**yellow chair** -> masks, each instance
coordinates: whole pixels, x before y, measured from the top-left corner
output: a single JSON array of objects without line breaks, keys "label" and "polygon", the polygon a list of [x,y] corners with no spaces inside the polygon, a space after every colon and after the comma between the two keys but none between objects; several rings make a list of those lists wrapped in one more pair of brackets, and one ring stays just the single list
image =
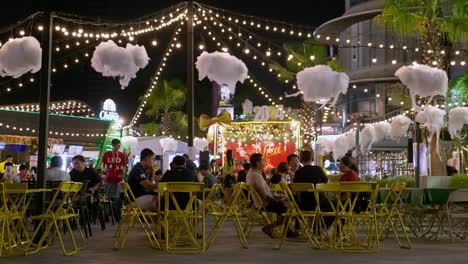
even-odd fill
[{"label": "yellow chair", "polygon": [[[338,223],[340,222],[339,213],[340,187],[340,183],[332,182],[333,183],[317,184],[315,187],[316,191],[317,213],[318,218],[317,223],[319,238],[322,247],[329,247],[333,248],[338,249],[337,237],[339,234],[339,228]],[[332,229],[330,234],[327,228],[327,222],[329,218],[333,220],[331,227]],[[323,205],[320,201],[320,197],[324,198]]]},{"label": "yellow chair", "polygon": [[153,229],[154,228],[158,229],[155,220],[159,215],[157,212],[143,211],[136,201],[136,199],[133,193],[130,188],[129,184],[125,182],[120,183],[121,188],[126,204],[125,208],[122,208],[121,217],[118,227],[115,234],[114,241],[114,248],[118,249],[122,249],[125,245],[129,232],[134,226],[136,221],[138,221],[149,241],[152,247],[159,249],[161,248],[159,243],[155,232]]},{"label": "yellow chair", "polygon": [[[163,203],[163,212],[165,235],[165,250],[170,253],[201,253],[205,251],[206,247],[205,226],[206,222],[205,209],[205,196],[201,195],[202,201],[199,202],[197,198],[201,194],[204,192],[204,184],[196,182],[165,182],[159,184],[158,189]],[[201,241],[197,240],[198,226],[198,222],[201,222]]]},{"label": "yellow chair", "polygon": [[314,198],[316,193],[314,185],[309,183],[298,183],[289,185],[285,183],[279,183],[283,194],[287,200],[289,204],[288,211],[283,215],[286,217],[281,236],[278,236],[276,245],[276,249],[280,249],[286,240],[288,231],[293,219],[298,222],[301,229],[302,233],[313,248],[320,248],[319,243],[315,236],[314,229],[316,222],[317,214],[317,210],[311,211],[302,211],[299,207],[296,201],[294,194],[303,193],[307,192],[314,193]]},{"label": "yellow chair", "polygon": [[[379,238],[383,240],[383,232],[391,227],[394,234],[395,239],[400,248],[411,249],[412,245],[408,235],[406,229],[402,216],[400,212],[400,207],[403,203],[401,199],[402,194],[405,190],[406,184],[405,182],[397,182],[392,184],[389,190],[381,204],[378,210],[377,215],[380,221],[379,230]],[[396,224],[399,224],[400,227],[407,245],[403,245],[400,240],[399,233],[396,228]]]},{"label": "yellow chair", "polygon": [[248,247],[247,241],[244,235],[242,225],[240,219],[244,205],[244,200],[243,191],[247,189],[245,183],[238,183],[233,186],[233,192],[229,200],[224,205],[222,208],[218,208],[218,210],[211,210],[210,213],[215,219],[215,225],[211,230],[208,236],[207,243],[207,248],[209,248],[216,238],[219,232],[223,226],[227,219],[232,219],[234,223],[242,249],[243,248],[247,249]]},{"label": "yellow chair", "polygon": [[[339,219],[338,223],[339,237],[339,244],[341,249],[347,251],[372,252],[379,248],[379,234],[377,215],[375,204],[378,188],[377,183],[355,182],[342,182],[340,185],[340,198],[338,202],[338,213]],[[364,237],[360,236],[364,233]]]},{"label": "yellow chair", "polygon": [[[39,222],[31,239],[33,241],[39,241],[35,244],[31,241],[30,246],[30,250],[25,253],[30,254],[37,253],[39,250],[47,247],[56,235],[59,239],[63,254],[68,256],[76,254],[78,250],[84,247],[85,243],[84,236],[79,224],[78,215],[73,208],[73,202],[77,201],[78,196],[82,185],[82,183],[70,182],[62,182],[58,187],[49,205],[43,214],[31,217],[34,220],[38,220]],[[71,239],[72,246],[72,250],[67,250],[59,226],[63,223]],[[79,248],[76,242],[70,222],[73,220],[80,234],[83,246]],[[46,240],[47,238],[47,246],[42,246]]]},{"label": "yellow chair", "polygon": [[0,223],[1,227],[0,232],[0,256],[4,255],[3,254],[3,250],[7,250],[11,255],[12,248],[11,246],[14,242],[13,243],[13,238],[9,227],[10,223],[8,205],[6,197],[5,186],[3,183],[0,183]]},{"label": "yellow chair", "polygon": [[205,189],[206,198],[205,199],[205,209],[210,213],[214,213],[213,216],[217,217],[218,214],[223,211],[223,204],[224,202],[222,196],[223,188],[221,184],[215,184],[211,187],[213,188]]},{"label": "yellow chair", "polygon": [[[251,199],[252,203],[250,203],[249,211],[247,217],[243,232],[246,239],[248,238],[254,225],[258,223],[262,220],[268,225],[274,222],[272,217],[269,216],[265,206],[267,206],[263,201],[253,185],[249,185],[251,186],[247,186],[249,195]],[[259,204],[255,204],[254,200],[259,201]],[[275,230],[279,233],[281,231]]]},{"label": "yellow chair", "polygon": [[27,208],[28,194],[27,195],[28,187],[28,183],[10,183],[4,185],[6,193],[6,203],[9,212],[8,216],[9,220],[9,227],[13,240],[10,246],[13,247],[24,245],[30,242],[29,237],[28,231],[25,224],[25,216]]}]

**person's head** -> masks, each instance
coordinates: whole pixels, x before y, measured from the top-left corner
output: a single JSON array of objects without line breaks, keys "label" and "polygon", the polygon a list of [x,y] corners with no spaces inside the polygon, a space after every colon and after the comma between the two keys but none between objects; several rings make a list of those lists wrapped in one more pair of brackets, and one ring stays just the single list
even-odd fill
[{"label": "person's head", "polygon": [[302,150],[300,153],[300,160],[303,164],[307,164],[308,165],[312,163],[313,159],[313,155],[312,151],[308,150]]},{"label": "person's head", "polygon": [[7,157],[6,158],[5,161],[8,162],[12,163],[13,161],[13,156],[9,154],[5,156]]},{"label": "person's head", "polygon": [[289,167],[287,162],[283,162],[279,163],[279,164],[277,168],[278,173],[288,173],[289,171]]},{"label": "person's head", "polygon": [[183,156],[186,160],[186,161],[190,160],[190,158],[188,154],[183,154]]},{"label": "person's head", "polygon": [[120,149],[121,145],[121,141],[118,139],[113,139],[111,142],[112,147],[112,151],[116,152],[117,151]]},{"label": "person's head", "polygon": [[200,165],[198,169],[201,174],[205,176],[206,175],[207,175],[209,171],[209,167],[205,164],[201,164],[203,165]]},{"label": "person's head", "polygon": [[25,164],[21,164],[19,167],[19,171],[24,171],[28,169],[27,165]]},{"label": "person's head", "polygon": [[182,156],[175,156],[173,159],[173,163],[175,168],[180,167],[185,167],[186,163],[186,159]]},{"label": "person's head", "polygon": [[278,172],[277,168],[272,168],[270,172],[271,175],[277,175],[278,173]]},{"label": "person's head", "polygon": [[345,173],[351,171],[354,166],[354,165],[350,157],[348,156],[344,156],[344,157],[340,159],[340,164],[339,164],[341,172]]},{"label": "person's head", "polygon": [[258,153],[254,153],[256,154],[252,154],[250,158],[250,163],[253,169],[254,169],[258,170],[263,171],[263,170],[265,166],[262,154]]},{"label": "person's head", "polygon": [[72,164],[74,169],[80,172],[84,171],[85,169],[85,160],[84,156],[80,155],[77,155],[72,158]]},{"label": "person's head", "polygon": [[299,167],[300,164],[298,156],[295,154],[290,154],[289,156],[288,154],[287,160],[288,164],[291,169],[291,170],[296,171]]},{"label": "person's head", "polygon": [[210,166],[212,166],[212,167],[216,165],[216,160],[214,159],[213,158],[210,162]]},{"label": "person's head", "polygon": [[249,163],[244,163],[243,166],[243,168],[245,171],[249,171],[251,167],[251,164]]},{"label": "person's head", "polygon": [[155,156],[155,153],[150,149],[146,148],[142,150],[140,154],[140,164],[146,169],[152,169],[153,167],[154,160]]},{"label": "person's head", "polygon": [[61,157],[59,156],[55,156],[51,158],[51,167],[54,168],[61,168],[63,164],[63,161]]}]

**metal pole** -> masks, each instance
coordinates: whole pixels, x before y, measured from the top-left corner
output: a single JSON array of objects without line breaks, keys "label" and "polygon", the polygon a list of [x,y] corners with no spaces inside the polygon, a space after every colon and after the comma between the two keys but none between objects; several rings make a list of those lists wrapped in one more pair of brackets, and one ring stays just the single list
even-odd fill
[{"label": "metal pole", "polygon": [[194,48],[193,50],[194,44],[193,20],[194,8],[193,1],[189,1],[187,8],[187,45],[187,70],[186,79],[187,85],[187,104],[188,126],[188,142],[187,140],[188,148],[188,154],[190,158],[194,158],[194,150],[193,146],[194,132]]},{"label": "metal pole", "polygon": [[360,151],[359,147],[360,143],[360,129],[359,131],[360,125],[360,121],[361,120],[357,119],[356,125],[356,154],[357,152],[356,159],[356,166],[358,170],[359,172],[360,170]]},{"label": "metal pole", "polygon": [[416,152],[415,171],[415,183],[417,188],[421,187],[420,184],[420,146],[421,134],[420,125],[417,121],[416,124],[415,130],[416,148]]},{"label": "metal pole", "polygon": [[[41,69],[40,92],[40,104],[39,127],[38,150],[37,179],[37,188],[45,188],[45,174],[47,166],[48,139],[49,123],[49,111],[50,97],[51,75],[53,30],[53,24],[54,12],[49,11],[45,13],[49,21],[48,29],[44,30],[44,36],[42,44],[42,64]],[[37,212],[42,213],[44,208],[45,194],[43,193],[38,200],[36,208]]]}]

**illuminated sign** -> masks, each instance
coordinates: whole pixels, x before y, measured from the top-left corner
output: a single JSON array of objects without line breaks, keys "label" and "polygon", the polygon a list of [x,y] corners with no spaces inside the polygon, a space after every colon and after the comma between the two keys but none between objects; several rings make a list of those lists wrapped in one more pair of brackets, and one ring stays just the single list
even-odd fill
[{"label": "illuminated sign", "polygon": [[114,101],[110,99],[106,99],[103,104],[102,110],[100,111],[99,116],[100,119],[114,121],[119,121],[120,118],[119,115],[116,110],[116,105]]}]

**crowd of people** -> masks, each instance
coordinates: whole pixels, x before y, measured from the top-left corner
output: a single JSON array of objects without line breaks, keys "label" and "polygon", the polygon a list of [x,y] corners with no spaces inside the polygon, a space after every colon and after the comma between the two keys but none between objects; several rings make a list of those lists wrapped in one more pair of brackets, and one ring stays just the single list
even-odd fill
[{"label": "crowd of people", "polygon": [[[252,197],[255,206],[278,215],[276,222],[262,228],[263,232],[272,238],[274,228],[283,222],[281,215],[287,211],[287,205],[280,198],[275,196],[271,190],[271,185],[281,183],[310,183],[314,184],[327,183],[328,178],[324,169],[314,163],[313,152],[305,149],[298,154],[290,154],[285,161],[280,162],[276,168],[272,168],[267,176],[265,169],[265,161],[262,155],[258,153],[251,155],[249,161],[238,162],[234,159],[233,150],[227,150],[225,159],[221,166],[214,159],[209,163],[202,163],[198,166],[186,155],[174,157],[170,165],[170,169],[163,173],[155,164],[156,154],[150,149],[146,148],[140,152],[140,161],[132,167],[126,180],[139,206],[144,210],[158,211],[158,201],[157,192],[158,184],[164,182],[202,182],[205,188],[210,188],[217,183],[221,184],[223,188],[223,196],[228,197],[232,193],[233,185],[242,182],[254,188],[258,195]],[[100,173],[92,167],[87,167],[83,156],[77,155],[72,158],[72,170],[68,172],[62,170],[63,161],[60,156],[52,157],[50,165],[45,174],[46,181],[64,181],[87,182],[87,192],[93,195],[97,194],[102,187],[106,190],[110,188],[116,189],[116,198],[120,197],[120,188],[119,183],[123,181],[127,163],[126,155],[119,151],[122,142],[115,138],[112,142],[112,150],[104,154],[102,159],[103,167]],[[357,168],[350,153],[339,161],[339,167],[342,173],[340,181],[360,181]],[[315,198],[313,193],[301,193],[297,198],[298,205],[303,210],[314,210],[316,206]],[[0,180],[5,182],[11,169],[12,163],[12,156],[7,156],[6,160],[0,164]],[[176,198],[180,206],[185,208],[189,198],[187,194],[177,193]],[[16,181],[28,180],[26,166],[20,166]],[[294,237],[298,235],[290,229],[287,236]],[[322,204],[322,196],[319,201],[321,205],[327,207],[326,203]]]}]

